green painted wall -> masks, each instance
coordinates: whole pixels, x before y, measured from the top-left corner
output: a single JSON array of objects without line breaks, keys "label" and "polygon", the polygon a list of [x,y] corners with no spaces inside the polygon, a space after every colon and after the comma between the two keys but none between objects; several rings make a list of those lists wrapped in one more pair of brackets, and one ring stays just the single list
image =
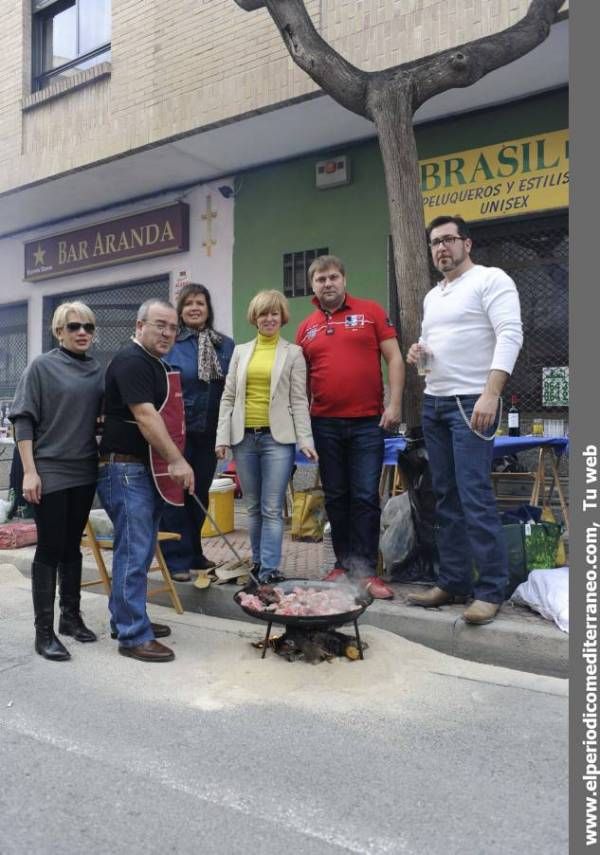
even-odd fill
[{"label": "green painted wall", "polygon": [[[249,340],[255,332],[245,320],[246,307],[254,293],[265,288],[282,289],[282,255],[286,253],[324,246],[343,259],[347,267],[349,290],[359,296],[370,297],[387,306],[387,241],[389,225],[382,166],[376,141],[369,141],[245,172],[235,208],[235,238],[233,268],[233,316],[235,341]],[[531,99],[418,127],[416,131],[420,159],[538,133],[562,129],[568,126],[568,92],[561,90]],[[329,190],[317,190],[314,185],[314,164],[318,160],[346,153],[351,157],[351,185]],[[293,340],[296,326],[312,308],[309,298],[295,298],[290,301],[292,316],[285,336]]]}]

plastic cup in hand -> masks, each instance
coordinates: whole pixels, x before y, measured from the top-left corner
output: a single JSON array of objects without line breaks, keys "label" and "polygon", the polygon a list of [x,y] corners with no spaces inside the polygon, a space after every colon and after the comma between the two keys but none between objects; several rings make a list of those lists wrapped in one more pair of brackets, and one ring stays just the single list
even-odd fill
[{"label": "plastic cup in hand", "polygon": [[431,366],[433,355],[431,351],[423,341],[419,341],[416,358],[417,375],[424,376],[431,372]]}]

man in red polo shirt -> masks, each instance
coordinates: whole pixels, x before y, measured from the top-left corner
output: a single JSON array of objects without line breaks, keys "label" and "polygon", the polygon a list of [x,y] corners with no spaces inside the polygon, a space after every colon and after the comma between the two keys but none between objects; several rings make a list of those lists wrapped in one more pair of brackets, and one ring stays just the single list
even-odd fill
[{"label": "man in red polo shirt", "polygon": [[[317,451],[337,566],[324,577],[330,582],[347,574],[361,582],[376,598],[391,598],[394,592],[376,576],[380,526],[380,505],[378,488],[384,453],[384,429],[390,429],[400,421],[401,403],[404,381],[404,365],[393,326],[380,306],[373,301],[353,297],[346,292],[345,266],[339,258],[329,255],[316,258],[309,268],[308,276],[315,296],[312,301],[317,308],[298,328],[296,342],[302,347],[307,361],[313,435]],[[384,410],[381,355],[387,363],[390,394],[389,405]]]}]

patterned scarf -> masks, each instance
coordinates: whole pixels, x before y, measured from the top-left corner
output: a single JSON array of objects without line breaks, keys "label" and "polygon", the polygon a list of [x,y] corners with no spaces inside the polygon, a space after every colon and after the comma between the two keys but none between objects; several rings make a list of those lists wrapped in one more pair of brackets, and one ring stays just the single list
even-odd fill
[{"label": "patterned scarf", "polygon": [[205,382],[222,379],[224,375],[221,368],[215,348],[215,344],[220,344],[222,340],[221,336],[217,333],[210,329],[205,329],[198,332],[191,330],[197,336],[198,342],[198,379]]}]

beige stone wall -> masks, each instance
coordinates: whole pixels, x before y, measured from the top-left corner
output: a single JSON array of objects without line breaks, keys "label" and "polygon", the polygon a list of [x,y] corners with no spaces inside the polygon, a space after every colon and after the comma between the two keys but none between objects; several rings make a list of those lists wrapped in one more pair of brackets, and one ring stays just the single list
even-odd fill
[{"label": "beige stone wall", "polygon": [[[0,44],[3,71],[0,80],[0,192],[184,133],[298,97],[316,90],[311,80],[292,63],[270,18],[264,10],[246,14],[230,0],[113,0],[111,75],[82,74],[78,88],[48,100],[30,96],[30,0],[4,0]],[[364,69],[376,69],[419,57],[509,26],[525,13],[529,0],[306,0],[314,25],[348,59]]]},{"label": "beige stone wall", "polygon": [[2,72],[0,76],[0,189],[13,183],[14,176],[8,173],[17,167],[21,151],[21,111],[20,104],[24,85],[23,70],[26,60],[22,51],[24,38],[22,8],[22,0],[4,0],[5,4],[0,29],[0,54],[2,58]]}]

